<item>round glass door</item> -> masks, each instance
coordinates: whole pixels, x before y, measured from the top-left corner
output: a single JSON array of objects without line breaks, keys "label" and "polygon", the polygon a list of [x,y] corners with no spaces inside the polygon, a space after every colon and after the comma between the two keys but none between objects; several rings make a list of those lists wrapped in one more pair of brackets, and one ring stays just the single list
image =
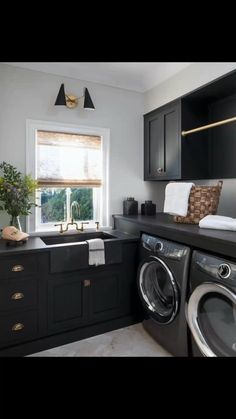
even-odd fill
[{"label": "round glass door", "polygon": [[150,315],[159,323],[169,323],[174,319],[178,309],[179,298],[177,285],[171,272],[165,263],[157,257],[153,257],[141,266],[138,278],[138,283],[139,293],[146,309],[148,309]]},{"label": "round glass door", "polygon": [[190,329],[197,344],[202,353],[206,356],[213,356],[236,357],[236,295],[224,286],[217,284],[205,283],[196,288],[190,298],[188,306],[188,317]]}]

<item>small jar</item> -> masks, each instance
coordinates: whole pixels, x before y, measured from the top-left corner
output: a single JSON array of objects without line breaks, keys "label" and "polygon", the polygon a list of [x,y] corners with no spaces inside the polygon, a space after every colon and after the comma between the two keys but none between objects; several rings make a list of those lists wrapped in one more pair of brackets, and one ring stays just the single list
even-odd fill
[{"label": "small jar", "polygon": [[138,201],[137,201],[132,197],[128,197],[127,199],[123,201],[123,215],[137,215],[138,213]]},{"label": "small jar", "polygon": [[152,203],[152,201],[151,200],[147,200],[147,201],[144,202],[146,203],[141,204],[141,215],[155,215],[156,213],[156,204]]}]

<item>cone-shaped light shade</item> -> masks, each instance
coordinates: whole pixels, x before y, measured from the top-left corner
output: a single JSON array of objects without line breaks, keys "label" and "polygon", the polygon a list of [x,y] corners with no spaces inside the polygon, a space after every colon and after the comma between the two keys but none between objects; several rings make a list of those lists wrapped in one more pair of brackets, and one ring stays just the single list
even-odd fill
[{"label": "cone-shaped light shade", "polygon": [[91,99],[89,92],[87,88],[85,88],[84,95],[84,109],[95,109],[94,105]]},{"label": "cone-shaped light shade", "polygon": [[66,106],[66,99],[65,95],[64,84],[61,84],[61,86],[57,97],[54,105],[56,106],[58,105],[62,105]]}]

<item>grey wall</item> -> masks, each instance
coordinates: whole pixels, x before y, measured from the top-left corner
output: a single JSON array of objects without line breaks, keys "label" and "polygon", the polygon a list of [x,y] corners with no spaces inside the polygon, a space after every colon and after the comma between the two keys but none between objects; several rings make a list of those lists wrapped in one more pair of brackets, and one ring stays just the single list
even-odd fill
[{"label": "grey wall", "polygon": [[[148,91],[144,95],[144,109],[146,113],[199,87],[217,78],[226,73],[236,69],[236,63],[196,63],[189,66],[171,78],[167,80],[158,86]],[[225,179],[224,181],[218,209],[218,214],[236,218],[236,179]],[[163,210],[165,187],[168,182],[153,182],[151,183],[156,184],[152,186],[152,198],[157,204],[157,208],[161,211]],[[216,184],[218,180],[204,180],[193,181],[195,184],[210,185]]]},{"label": "grey wall", "polygon": [[[25,172],[25,161],[26,119],[31,119],[53,121],[109,128],[111,133],[110,146],[110,213],[122,213],[122,202],[125,197],[132,195],[140,202],[150,197],[152,186],[143,180],[143,94],[126,90],[49,74],[14,67],[0,63],[0,161],[4,160],[14,165],[21,171]],[[96,108],[96,111],[87,111],[80,108],[70,109],[54,106],[55,99],[62,82],[65,82],[65,91],[82,97],[84,86],[88,88]],[[0,212],[0,227],[9,223],[9,217]]]}]

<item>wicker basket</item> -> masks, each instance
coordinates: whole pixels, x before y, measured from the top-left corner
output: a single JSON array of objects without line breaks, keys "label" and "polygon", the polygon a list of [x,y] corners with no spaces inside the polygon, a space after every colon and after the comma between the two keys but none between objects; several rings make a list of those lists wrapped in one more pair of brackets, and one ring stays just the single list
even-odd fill
[{"label": "wicker basket", "polygon": [[224,181],[218,181],[218,184],[214,186],[192,186],[190,193],[189,199],[187,216],[183,217],[184,216],[174,216],[174,221],[178,223],[198,224],[201,219],[207,215],[212,214],[216,214],[223,182]]}]

